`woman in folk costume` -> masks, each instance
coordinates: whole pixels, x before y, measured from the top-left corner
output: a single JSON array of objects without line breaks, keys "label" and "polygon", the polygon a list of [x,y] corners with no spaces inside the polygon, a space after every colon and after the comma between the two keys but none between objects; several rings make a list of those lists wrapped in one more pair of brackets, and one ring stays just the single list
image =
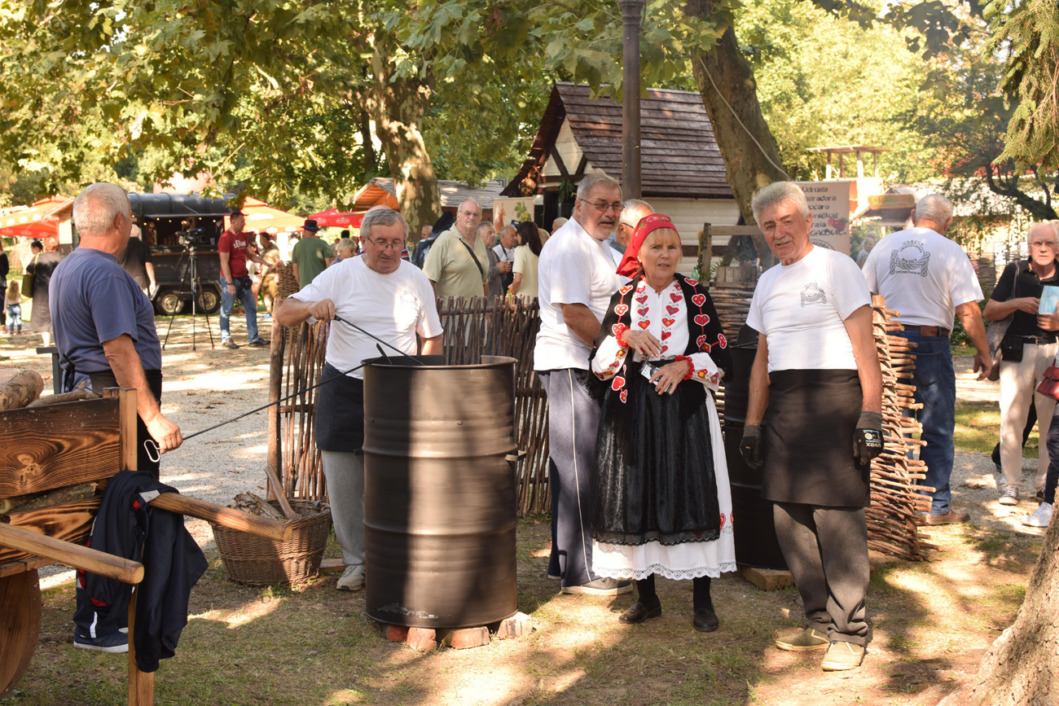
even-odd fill
[{"label": "woman in folk costume", "polygon": [[655,214],[641,219],[617,272],[633,279],[613,296],[593,353],[592,368],[603,403],[593,480],[593,574],[637,581],[638,601],[618,619],[630,624],[661,616],[661,605],[655,589],[655,575],[694,581],[694,628],[706,632],[716,630],[719,623],[710,598],[710,578],[736,569],[730,489],[719,420],[712,395],[731,363],[727,343],[709,293],[701,284],[675,272],[682,253],[680,237],[667,215]]}]

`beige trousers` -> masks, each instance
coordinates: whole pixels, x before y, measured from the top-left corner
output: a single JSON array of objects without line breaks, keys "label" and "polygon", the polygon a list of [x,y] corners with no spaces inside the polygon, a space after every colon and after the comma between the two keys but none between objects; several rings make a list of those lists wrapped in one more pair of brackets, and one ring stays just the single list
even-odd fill
[{"label": "beige trousers", "polygon": [[1023,345],[1023,357],[1021,362],[1002,361],[1000,365],[1001,461],[1003,472],[1003,486],[1010,485],[1020,486],[1022,473],[1022,432],[1025,425],[1030,403],[1035,404],[1038,418],[1039,446],[1038,472],[1035,482],[1035,490],[1043,489],[1049,460],[1046,441],[1057,400],[1035,392],[1045,370],[1053,364],[1059,343],[1042,344],[1038,345],[1028,343]]}]

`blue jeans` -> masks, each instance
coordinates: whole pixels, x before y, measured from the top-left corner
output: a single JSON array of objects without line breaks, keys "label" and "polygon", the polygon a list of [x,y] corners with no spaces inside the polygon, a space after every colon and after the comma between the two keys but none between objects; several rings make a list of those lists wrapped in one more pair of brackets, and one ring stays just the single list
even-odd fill
[{"label": "blue jeans", "polygon": [[[230,340],[230,333],[229,322],[233,307],[235,298],[239,299],[245,308],[247,328],[247,342],[253,342],[259,338],[256,316],[256,297],[253,292],[249,278],[234,278],[235,290],[235,295],[229,294],[226,280],[219,280],[222,298],[220,313],[220,326],[222,341]],[[246,286],[242,285],[245,280]]]},{"label": "blue jeans", "polygon": [[915,349],[916,359],[913,380],[916,390],[914,400],[923,405],[922,409],[913,411],[922,426],[921,439],[927,443],[920,449],[920,459],[926,463],[926,476],[922,484],[935,488],[932,498],[932,514],[944,514],[950,512],[951,491],[950,480],[954,458],[955,401],[956,397],[955,378],[949,337],[925,337],[918,332],[905,331],[896,333],[919,346]]}]

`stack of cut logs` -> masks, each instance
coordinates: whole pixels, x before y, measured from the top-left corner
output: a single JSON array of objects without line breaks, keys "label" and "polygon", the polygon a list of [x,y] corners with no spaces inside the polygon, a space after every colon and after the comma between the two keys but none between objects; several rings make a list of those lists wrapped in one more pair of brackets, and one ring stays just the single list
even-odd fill
[{"label": "stack of cut logs", "polygon": [[908,458],[908,450],[925,443],[911,436],[921,431],[921,425],[914,418],[902,416],[903,411],[919,408],[913,398],[915,387],[911,382],[915,356],[914,344],[899,336],[889,334],[904,327],[891,319],[897,312],[886,310],[884,297],[873,296],[873,331],[881,364],[883,392],[882,407],[885,451],[871,463],[871,504],[866,510],[869,548],[908,560],[925,560],[924,549],[937,548],[921,540],[916,519],[919,513],[930,512],[930,497],[917,492],[923,486],[916,486],[925,476],[925,462]]}]

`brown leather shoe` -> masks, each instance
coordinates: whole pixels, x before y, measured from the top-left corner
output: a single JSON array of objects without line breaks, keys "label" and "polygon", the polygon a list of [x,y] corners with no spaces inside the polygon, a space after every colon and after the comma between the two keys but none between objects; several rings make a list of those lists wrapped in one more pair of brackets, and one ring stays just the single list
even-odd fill
[{"label": "brown leather shoe", "polygon": [[964,512],[957,512],[950,510],[950,512],[942,514],[928,514],[923,516],[924,524],[933,526],[968,522],[970,518],[969,514]]}]

